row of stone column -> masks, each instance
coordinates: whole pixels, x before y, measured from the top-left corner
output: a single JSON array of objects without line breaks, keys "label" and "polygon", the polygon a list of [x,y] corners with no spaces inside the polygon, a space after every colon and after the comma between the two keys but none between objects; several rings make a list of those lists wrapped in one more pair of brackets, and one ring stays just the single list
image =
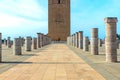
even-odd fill
[{"label": "row of stone column", "polygon": [[89,39],[86,35],[84,38],[83,33],[83,31],[78,31],[80,32],[77,32],[74,34],[68,37],[67,38],[67,44],[73,46],[77,48],[82,49],[85,51],[89,51]]},{"label": "row of stone column", "polygon": [[51,38],[41,33],[37,33],[37,44],[38,42],[37,47],[39,48],[44,47],[42,46],[47,45],[51,43]]},{"label": "row of stone column", "polygon": [[[8,47],[6,48],[11,48],[13,44],[13,42],[9,36],[7,39],[5,37],[4,41],[4,45]],[[23,46],[25,42],[24,43],[25,39],[23,37],[19,36],[21,43],[22,47]]]},{"label": "row of stone column", "polygon": [[[86,36],[83,37],[83,31],[80,31],[72,35],[67,37],[67,44],[73,46],[77,48],[83,49],[85,51],[89,51],[89,45],[90,43],[91,54],[96,55],[100,54],[99,53],[99,45],[101,48],[103,41],[102,43],[102,39],[99,39],[98,36],[98,28],[92,28],[91,31],[91,38],[89,42],[89,38]],[[115,39],[117,39],[116,35],[117,31],[116,33],[116,28],[117,18],[113,17],[108,17],[104,19],[106,26],[106,31],[105,46],[106,62],[117,62],[117,48],[119,48],[119,44],[117,40]]]},{"label": "row of stone column", "polygon": [[[51,38],[41,33],[40,33],[37,38],[35,37],[33,38],[29,36],[28,35],[25,39],[20,37],[18,38],[14,38],[13,43],[13,54],[16,55],[21,55],[22,53],[22,46],[25,45],[25,50],[28,51],[32,51],[30,50],[40,48],[51,43]],[[12,46],[11,41],[9,36],[7,40],[5,38],[4,41],[4,45],[5,45],[9,48],[11,48],[11,44]],[[2,60],[2,36],[0,32],[0,63]]]},{"label": "row of stone column", "polygon": [[6,41],[6,39],[4,39],[4,45],[8,47],[9,48],[11,48],[12,44],[12,41],[9,36]]},{"label": "row of stone column", "polygon": [[[31,38],[33,37],[27,36],[25,39],[25,51],[32,51],[30,50],[40,48],[51,43],[51,39],[47,36],[43,34],[41,35],[43,36],[36,38],[37,37]],[[15,55],[21,55],[22,53],[21,54],[22,50],[21,52],[22,48],[21,50],[22,44],[21,38],[15,38],[14,41],[13,47],[13,51]],[[38,47],[38,45],[39,45],[39,46]]]}]

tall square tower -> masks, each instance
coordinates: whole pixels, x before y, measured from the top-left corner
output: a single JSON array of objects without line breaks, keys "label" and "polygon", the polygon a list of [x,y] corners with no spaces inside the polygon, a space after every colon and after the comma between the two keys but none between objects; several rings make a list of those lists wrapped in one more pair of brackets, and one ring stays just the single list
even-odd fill
[{"label": "tall square tower", "polygon": [[71,35],[70,34],[70,0],[48,0],[48,9],[49,7],[48,14],[48,18],[49,16],[48,23],[48,37],[49,35],[52,39],[52,41],[66,41],[67,40],[67,36]]}]

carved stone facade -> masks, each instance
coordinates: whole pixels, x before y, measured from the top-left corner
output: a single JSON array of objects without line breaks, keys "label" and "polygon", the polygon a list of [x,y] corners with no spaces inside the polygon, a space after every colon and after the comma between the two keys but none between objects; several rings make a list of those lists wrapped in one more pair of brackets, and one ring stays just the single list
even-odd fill
[{"label": "carved stone facade", "polygon": [[70,0],[48,0],[49,14],[48,13],[49,18],[48,21],[49,19],[48,26],[48,37],[49,35],[52,39],[52,41],[66,41],[67,40],[67,36],[71,35],[70,34]]}]

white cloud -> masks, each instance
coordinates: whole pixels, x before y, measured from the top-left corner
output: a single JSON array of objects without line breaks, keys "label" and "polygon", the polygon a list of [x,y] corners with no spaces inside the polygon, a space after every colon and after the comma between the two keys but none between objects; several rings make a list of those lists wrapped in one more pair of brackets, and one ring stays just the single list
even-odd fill
[{"label": "white cloud", "polygon": [[46,12],[43,10],[45,10],[42,6],[38,5],[37,1],[35,0],[15,0],[17,1],[13,0],[5,0],[1,2],[0,3],[0,9],[3,11],[12,12],[14,14],[18,14],[26,16],[29,16],[35,18],[40,18],[44,16],[45,16]]},{"label": "white cloud", "polygon": [[20,19],[16,17],[11,16],[7,14],[0,13],[0,26],[1,28],[5,28],[13,26],[14,28],[14,26],[18,26],[21,22],[21,19]]},{"label": "white cloud", "polygon": [[0,0],[0,29],[1,27],[0,32],[4,33],[2,34],[6,36],[8,35],[15,36],[21,35],[20,34],[25,36],[26,35],[30,34],[31,35],[36,34],[36,32],[42,31],[44,34],[47,30],[47,8],[42,6],[39,4],[38,4],[37,0]]}]

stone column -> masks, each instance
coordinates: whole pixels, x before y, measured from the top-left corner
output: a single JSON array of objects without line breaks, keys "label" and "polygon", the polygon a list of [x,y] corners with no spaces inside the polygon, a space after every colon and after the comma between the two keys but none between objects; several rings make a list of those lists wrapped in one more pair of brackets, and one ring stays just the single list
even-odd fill
[{"label": "stone column", "polygon": [[37,49],[37,38],[33,38],[32,41],[32,49]]},{"label": "stone column", "polygon": [[71,45],[71,36],[69,36],[69,45]]},{"label": "stone column", "polygon": [[76,32],[75,37],[75,41],[76,39],[75,43],[75,47],[78,48],[78,32]]},{"label": "stone column", "polygon": [[45,45],[45,38],[43,33],[41,36],[42,47],[43,46]]},{"label": "stone column", "polygon": [[48,45],[48,37],[46,35],[46,45]]},{"label": "stone column", "polygon": [[71,45],[72,41],[72,39],[70,35],[69,37],[69,45]]},{"label": "stone column", "polygon": [[118,24],[116,24],[118,20],[117,19],[116,17],[108,17],[104,19],[106,26],[106,37],[105,41],[106,51],[106,62],[117,62],[117,50],[116,37],[116,25]]},{"label": "stone column", "polygon": [[44,47],[46,44],[46,36],[45,34],[43,38],[44,43]]},{"label": "stone column", "polygon": [[46,45],[48,45],[48,36],[46,36]]},{"label": "stone column", "polygon": [[11,39],[10,43],[12,47],[13,44],[13,41]]},{"label": "stone column", "polygon": [[7,41],[8,40],[4,39],[4,45],[7,46]]},{"label": "stone column", "polygon": [[45,46],[45,35],[43,35],[43,46]]},{"label": "stone column", "polygon": [[2,34],[0,32],[0,62],[2,62]]},{"label": "stone column", "polygon": [[44,46],[43,35],[41,32],[40,37],[40,46],[43,47]]},{"label": "stone column", "polygon": [[74,35],[72,35],[72,46],[74,46]]},{"label": "stone column", "polygon": [[83,37],[83,51],[89,51],[89,41],[88,37]]},{"label": "stone column", "polygon": [[69,35],[67,38],[67,45],[69,45]]},{"label": "stone column", "polygon": [[99,47],[102,47],[102,39],[99,39]]},{"label": "stone column", "polygon": [[49,44],[51,44],[52,40],[49,36]]},{"label": "stone column", "polygon": [[49,43],[48,40],[49,42],[49,37],[47,35],[47,46]]},{"label": "stone column", "polygon": [[37,47],[40,48],[41,48],[40,45],[40,33],[37,33]]},{"label": "stone column", "polygon": [[40,48],[44,45],[43,40],[43,34],[41,33],[37,33],[38,35],[37,42],[38,48]]},{"label": "stone column", "polygon": [[75,41],[74,37],[74,33],[72,36],[72,45],[74,48],[74,39]]},{"label": "stone column", "polygon": [[71,46],[72,39],[70,34],[69,39],[69,45]]},{"label": "stone column", "polygon": [[22,38],[22,46],[24,46],[25,42],[25,40],[23,36]]},{"label": "stone column", "polygon": [[98,28],[92,28],[91,35],[91,40],[90,45],[91,43],[91,54],[96,55],[98,55]]},{"label": "stone column", "polygon": [[117,45],[117,49],[119,49],[119,38],[116,39]]},{"label": "stone column", "polygon": [[8,37],[7,42],[7,47],[10,48],[11,48],[11,42],[10,37]]},{"label": "stone column", "polygon": [[74,48],[76,46],[75,42],[76,44],[76,38],[74,33],[73,37],[74,35],[73,39],[74,37]]},{"label": "stone column", "polygon": [[31,51],[31,37],[29,35],[27,38],[26,36],[25,43],[25,50],[27,51]]},{"label": "stone column", "polygon": [[19,38],[15,38],[13,44],[13,54],[16,55],[21,55],[22,54],[21,43],[20,39]]},{"label": "stone column", "polygon": [[80,49],[83,49],[83,31],[79,31],[78,34],[78,44],[80,45],[78,45]]},{"label": "stone column", "polygon": [[22,37],[20,35],[19,38],[21,46],[23,46],[22,42],[23,44],[22,40]]}]

